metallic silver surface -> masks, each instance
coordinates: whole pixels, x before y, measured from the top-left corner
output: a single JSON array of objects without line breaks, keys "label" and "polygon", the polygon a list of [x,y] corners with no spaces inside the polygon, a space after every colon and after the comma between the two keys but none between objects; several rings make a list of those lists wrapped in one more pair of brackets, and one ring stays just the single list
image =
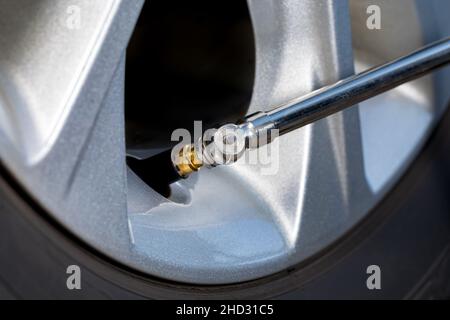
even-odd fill
[{"label": "metallic silver surface", "polygon": [[[126,180],[123,101],[124,63],[125,51],[143,2],[138,0],[130,1],[108,0],[97,1],[81,0],[20,0],[16,1],[0,0],[0,7],[0,115],[0,152],[1,160],[27,190],[64,226],[83,240],[110,256],[119,259],[130,259],[132,250],[126,208]],[[80,28],[74,28],[68,23],[73,13],[72,7],[80,12]]]},{"label": "metallic silver surface", "polygon": [[[284,269],[300,262],[330,245],[364,218],[404,172],[448,103],[449,72],[445,71],[409,84],[363,103],[365,107],[348,110],[283,136],[277,140],[280,156],[278,169],[263,165],[249,166],[239,162],[233,166],[207,170],[171,186],[172,196],[168,199],[155,192],[125,167],[123,100],[124,52],[143,1],[96,0],[0,0],[0,159],[23,186],[68,230],[107,255],[143,272],[170,280],[207,284],[230,283],[255,279]],[[299,95],[347,77],[353,73],[390,61],[426,44],[450,35],[449,1],[373,1],[311,0],[248,0],[256,41],[256,70],[254,91],[248,115],[261,110],[267,112]],[[367,4],[380,4],[383,14],[382,30],[370,31],[365,27]],[[81,30],[73,30],[66,27],[67,9],[71,5],[80,6],[83,19]]]}]

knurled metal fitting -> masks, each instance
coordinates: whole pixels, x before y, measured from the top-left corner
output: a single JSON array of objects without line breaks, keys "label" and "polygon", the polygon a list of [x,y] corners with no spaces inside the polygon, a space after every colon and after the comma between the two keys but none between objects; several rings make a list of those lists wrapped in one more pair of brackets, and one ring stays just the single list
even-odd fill
[{"label": "knurled metal fitting", "polygon": [[195,147],[192,143],[184,146],[180,150],[175,149],[173,150],[172,159],[174,166],[181,178],[187,178],[191,174],[199,170],[203,165],[203,161],[201,160],[201,156],[198,155]]}]

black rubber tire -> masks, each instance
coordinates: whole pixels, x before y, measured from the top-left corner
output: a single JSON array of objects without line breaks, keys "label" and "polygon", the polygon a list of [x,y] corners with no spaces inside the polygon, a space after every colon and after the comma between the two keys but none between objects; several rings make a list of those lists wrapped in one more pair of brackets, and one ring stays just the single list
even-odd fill
[{"label": "black rubber tire", "polygon": [[[299,265],[269,277],[237,285],[223,286],[193,286],[168,282],[141,274],[109,259],[80,241],[57,224],[33,199],[28,196],[3,167],[1,167],[0,186],[0,298],[7,299],[23,298],[38,299],[127,299],[144,298],[167,299],[237,299],[266,298],[315,299],[319,298],[350,299],[450,298],[450,116],[448,112],[414,163],[398,184],[372,213],[356,227],[331,247]],[[368,290],[366,286],[366,267],[373,264],[380,265],[382,273],[382,290]],[[66,267],[76,264],[82,269],[82,289],[70,291],[66,286]]]}]

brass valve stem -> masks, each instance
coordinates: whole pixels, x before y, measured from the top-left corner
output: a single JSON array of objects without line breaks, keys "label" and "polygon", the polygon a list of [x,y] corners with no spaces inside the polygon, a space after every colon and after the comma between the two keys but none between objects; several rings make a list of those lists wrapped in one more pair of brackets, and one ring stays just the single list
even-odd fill
[{"label": "brass valve stem", "polygon": [[181,178],[187,178],[191,174],[199,170],[203,166],[203,162],[197,152],[195,147],[192,143],[181,148],[178,152],[174,152],[173,159],[174,166]]}]

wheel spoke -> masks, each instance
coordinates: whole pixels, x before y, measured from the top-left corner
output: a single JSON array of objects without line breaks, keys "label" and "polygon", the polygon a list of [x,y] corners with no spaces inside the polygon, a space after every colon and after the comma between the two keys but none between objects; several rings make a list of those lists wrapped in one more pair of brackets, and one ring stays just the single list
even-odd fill
[{"label": "wheel spoke", "polygon": [[[10,80],[17,88],[6,93],[11,102],[19,106],[10,117],[16,120],[21,140],[15,145],[6,139],[0,148],[9,148],[12,152],[2,152],[15,175],[21,178],[21,183],[68,228],[107,251],[129,245],[126,215],[126,197],[124,127],[124,60],[125,50],[143,1],[58,1],[57,5],[49,1],[24,1],[16,1],[21,9],[19,17],[3,20],[11,26],[27,25],[26,20],[33,19],[41,32],[23,29],[20,35],[17,31],[10,39],[8,35],[1,37],[6,42],[14,40],[18,43],[6,47],[12,52],[2,52],[2,66],[11,76]],[[20,43],[37,43],[36,51],[25,51],[20,47]],[[10,1],[1,1],[2,8],[6,8]],[[22,68],[13,68],[17,64]]]},{"label": "wheel spoke", "polygon": [[[261,177],[262,180],[271,180],[269,201],[273,202],[275,220],[279,222],[287,242],[293,247],[302,246],[302,238],[312,242],[327,233],[331,240],[337,227],[345,222],[354,209],[350,204],[358,203],[361,196],[366,191],[362,159],[358,111],[354,108],[281,138],[280,163],[282,168],[275,177]],[[252,103],[252,111],[257,111],[260,106],[265,106],[269,109],[296,97],[302,92],[307,93],[314,89],[334,82],[353,73],[352,46],[348,4],[344,1],[323,1],[319,7],[315,1],[304,1],[300,3],[293,1],[249,1],[254,19],[258,55],[261,59],[257,69],[260,74],[256,78],[254,99]],[[298,190],[287,197],[284,190]],[[306,252],[302,248],[296,252]],[[319,195],[321,201],[316,201]]]}]

